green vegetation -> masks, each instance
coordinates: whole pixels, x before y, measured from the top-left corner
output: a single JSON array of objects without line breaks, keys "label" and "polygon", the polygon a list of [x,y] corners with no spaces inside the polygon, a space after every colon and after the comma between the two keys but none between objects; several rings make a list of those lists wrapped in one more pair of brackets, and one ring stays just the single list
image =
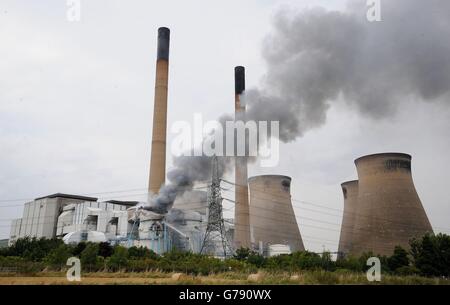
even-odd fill
[{"label": "green vegetation", "polygon": [[[220,275],[231,280],[246,280],[246,275],[257,272],[266,274],[264,283],[292,283],[291,275],[297,275],[296,281],[303,283],[349,283],[366,282],[365,272],[369,267],[365,264],[368,258],[375,255],[367,253],[359,257],[349,257],[334,261],[329,253],[318,254],[306,251],[266,258],[257,253],[244,248],[238,249],[233,257],[225,260],[193,253],[173,251],[160,256],[146,248],[114,246],[104,243],[82,243],[75,245],[66,245],[61,240],[51,239],[24,238],[17,241],[14,245],[0,250],[0,268],[15,270],[20,273],[33,274],[43,271],[63,271],[67,268],[66,261],[71,256],[79,257],[84,272],[102,272],[111,273],[121,271],[133,273],[159,272],[163,273],[180,272],[194,276]],[[422,277],[430,277],[429,283],[434,283],[432,277],[450,277],[450,235],[427,235],[420,239],[413,240],[409,251],[397,246],[390,257],[380,257],[384,279],[389,279],[393,283],[411,283],[428,282]]]}]

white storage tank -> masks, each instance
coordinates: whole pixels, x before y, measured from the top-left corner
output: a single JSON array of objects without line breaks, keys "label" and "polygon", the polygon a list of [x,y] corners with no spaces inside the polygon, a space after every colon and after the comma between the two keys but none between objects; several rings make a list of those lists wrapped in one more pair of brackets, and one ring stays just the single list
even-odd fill
[{"label": "white storage tank", "polygon": [[286,254],[291,254],[291,247],[288,245],[278,244],[268,245],[268,256],[271,257]]}]

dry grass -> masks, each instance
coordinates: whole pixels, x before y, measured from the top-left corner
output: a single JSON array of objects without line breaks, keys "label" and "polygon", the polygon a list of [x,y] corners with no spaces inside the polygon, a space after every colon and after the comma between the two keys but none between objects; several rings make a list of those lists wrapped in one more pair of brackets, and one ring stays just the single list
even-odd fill
[{"label": "dry grass", "polygon": [[[113,273],[90,273],[82,274],[82,282],[69,282],[66,278],[64,273],[60,272],[45,272],[32,276],[4,275],[0,276],[0,285],[162,285],[177,285],[181,284],[190,285],[207,285],[260,284],[265,285],[270,284],[281,285],[308,285],[329,284],[333,285],[362,284],[372,284],[367,281],[365,274],[318,271],[304,272],[294,274],[284,273],[274,273],[260,272],[256,281],[253,277],[249,281],[248,274],[230,272],[206,276],[180,275],[173,276],[173,273],[156,272],[138,273],[127,273],[123,272]],[[386,276],[382,277],[382,282],[375,284],[394,285],[450,285],[450,280],[446,279],[432,278],[426,278],[415,276]]]}]

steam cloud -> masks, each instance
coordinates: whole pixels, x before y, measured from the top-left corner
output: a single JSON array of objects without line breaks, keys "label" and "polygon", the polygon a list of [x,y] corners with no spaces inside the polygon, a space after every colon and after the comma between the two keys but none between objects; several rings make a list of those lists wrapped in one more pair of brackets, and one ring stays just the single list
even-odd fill
[{"label": "steam cloud", "polygon": [[[344,100],[365,116],[377,119],[395,114],[400,102],[419,100],[429,102],[450,103],[450,1],[430,0],[425,2],[421,0],[397,0],[381,1],[382,22],[369,22],[366,18],[366,1],[349,1],[347,12],[329,11],[319,8],[305,10],[296,13],[282,11],[275,17],[273,33],[265,39],[263,56],[267,64],[267,72],[261,87],[246,91],[247,120],[280,121],[280,139],[285,142],[294,141],[310,129],[319,127],[326,122],[327,111],[333,102]],[[210,180],[211,160],[207,157],[181,157],[174,160],[175,169],[168,174],[170,184],[162,189],[156,200],[167,208],[178,194],[196,182]],[[221,171],[225,172],[231,162],[226,158],[220,158]]]},{"label": "steam cloud", "polygon": [[263,55],[267,63],[268,69],[263,88],[247,91],[250,107],[248,116],[256,120],[280,120],[280,138],[284,141],[293,141],[309,129],[318,127],[325,123],[327,111],[331,104],[340,97],[364,115],[375,118],[394,114],[400,101],[409,100],[438,101],[450,102],[450,17],[450,1],[433,0],[424,2],[420,0],[390,0],[381,2],[381,22],[369,22],[366,18],[366,1],[349,1],[347,12],[335,12],[317,8],[294,14],[287,12],[280,12],[275,19],[273,33],[265,39]]}]

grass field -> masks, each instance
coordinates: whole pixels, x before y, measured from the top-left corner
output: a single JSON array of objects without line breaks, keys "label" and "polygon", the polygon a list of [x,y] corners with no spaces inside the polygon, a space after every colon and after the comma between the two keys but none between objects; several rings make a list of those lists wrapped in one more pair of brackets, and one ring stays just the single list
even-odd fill
[{"label": "grass field", "polygon": [[[64,273],[58,273],[44,272],[31,276],[25,276],[10,274],[0,276],[0,285],[159,285],[163,284],[176,285],[182,284],[195,285],[216,285],[235,284],[239,285],[254,284],[267,284],[300,285],[305,284],[309,285],[332,284],[342,285],[353,284],[373,284],[367,281],[365,274],[329,272],[321,271],[314,271],[295,274],[292,275],[284,273],[260,273],[256,276],[249,277],[249,274],[229,273],[224,273],[205,276],[196,276],[181,274],[155,272],[139,273],[92,273],[82,274],[81,282],[69,282],[66,278]],[[387,285],[450,285],[450,279],[431,278],[427,278],[416,276],[391,276],[387,275],[383,277],[381,282],[375,284]]]}]

